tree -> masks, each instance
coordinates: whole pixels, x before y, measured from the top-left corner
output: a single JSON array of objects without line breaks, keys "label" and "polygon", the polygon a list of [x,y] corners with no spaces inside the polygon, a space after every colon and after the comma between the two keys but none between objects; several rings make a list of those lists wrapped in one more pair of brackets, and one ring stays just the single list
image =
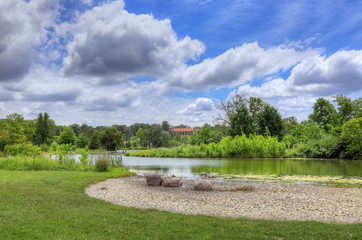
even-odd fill
[{"label": "tree", "polygon": [[351,119],[355,118],[362,117],[362,97],[359,97],[359,98],[352,101],[351,98],[349,98],[341,94],[332,97],[334,98],[333,102],[337,103],[338,107],[337,106],[338,112],[338,119],[341,125],[343,125],[343,124]]},{"label": "tree", "polygon": [[52,139],[53,133],[53,131],[55,127],[54,121],[48,117],[50,116],[45,112],[44,115],[44,117],[42,113],[39,113],[38,117],[36,121],[35,139],[37,144],[40,145],[45,143],[46,144],[50,144]]},{"label": "tree", "polygon": [[202,128],[197,131],[197,133],[193,134],[190,138],[190,143],[200,145],[201,143],[208,144],[214,142],[214,143],[218,143],[222,138],[222,134],[221,132],[217,130],[213,130],[208,124],[205,124]]},{"label": "tree", "polygon": [[282,123],[283,121],[282,136],[288,135],[290,132],[292,130],[299,124],[296,117],[292,116],[291,117],[285,118],[283,118]]},{"label": "tree", "polygon": [[150,133],[148,137],[149,141],[152,145],[152,147],[157,148],[162,146],[162,138],[161,134],[162,130],[160,125],[158,124],[152,124],[151,126]]},{"label": "tree", "polygon": [[352,119],[346,122],[342,127],[342,131],[341,136],[343,141],[346,146],[346,156],[350,158],[357,159],[362,159],[362,117],[360,117],[356,119]]},{"label": "tree", "polygon": [[266,134],[269,132],[272,137],[277,137],[281,138],[282,134],[282,128],[283,126],[282,119],[281,115],[276,108],[268,104],[265,104],[262,111],[259,114],[259,133],[262,134]]},{"label": "tree", "polygon": [[328,131],[329,130],[335,126],[337,122],[337,113],[333,105],[327,100],[323,98],[319,98],[316,102],[313,107],[313,113],[309,115],[309,119],[315,122],[321,126],[324,129]]},{"label": "tree", "polygon": [[75,145],[76,139],[76,138],[75,134],[72,128],[68,127],[66,127],[60,134],[59,139],[59,141],[58,139],[60,145],[62,144],[66,144]]},{"label": "tree", "polygon": [[240,110],[241,107],[243,107],[247,106],[248,102],[246,97],[241,95],[236,94],[238,95],[233,96],[231,100],[230,100],[225,103],[225,101],[221,100],[220,103],[215,105],[216,109],[217,109],[223,112],[222,113],[218,113],[217,118],[216,116],[215,122],[220,122],[225,125],[230,126],[231,124],[231,118],[236,114],[238,109]]},{"label": "tree", "polygon": [[170,125],[168,121],[163,121],[161,126],[163,131],[169,131],[170,127]]},{"label": "tree", "polygon": [[100,134],[99,131],[95,130],[97,131],[94,131],[92,136],[90,140],[89,149],[93,149],[91,150],[98,149],[100,146],[99,142],[99,138]]},{"label": "tree", "polygon": [[143,129],[144,128],[139,128],[136,134],[136,136],[139,146],[144,147],[148,146],[147,145],[147,142],[145,133]]},{"label": "tree", "polygon": [[122,138],[122,133],[117,131],[116,127],[105,127],[105,129],[104,131],[100,133],[99,140],[100,143],[102,147],[103,147],[109,151],[114,151],[119,147],[121,146]]},{"label": "tree", "polygon": [[81,148],[86,148],[84,147],[88,146],[90,141],[88,137],[85,133],[81,133],[78,138],[77,141],[77,146]]},{"label": "tree", "polygon": [[229,133],[231,136],[235,136],[240,135],[243,133],[247,135],[247,136],[251,133],[253,132],[252,119],[250,115],[249,114],[248,109],[245,105],[243,106],[239,106],[236,110],[236,112],[231,115],[230,118],[230,124]]}]

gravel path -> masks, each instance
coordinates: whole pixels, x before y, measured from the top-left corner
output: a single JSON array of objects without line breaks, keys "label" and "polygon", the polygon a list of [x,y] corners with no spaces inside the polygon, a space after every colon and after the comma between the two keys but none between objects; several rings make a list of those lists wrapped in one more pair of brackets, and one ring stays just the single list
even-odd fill
[{"label": "gravel path", "polygon": [[92,197],[105,200],[114,204],[130,207],[159,210],[194,215],[198,214],[227,217],[242,217],[258,219],[285,220],[316,221],[331,223],[362,223],[362,188],[337,188],[291,183],[271,182],[251,182],[228,180],[221,182],[211,181],[215,190],[208,192],[198,192],[193,190],[193,181],[183,181],[183,186],[177,188],[155,187],[147,186],[145,178],[137,176],[109,180],[91,186],[86,189],[86,194]]}]

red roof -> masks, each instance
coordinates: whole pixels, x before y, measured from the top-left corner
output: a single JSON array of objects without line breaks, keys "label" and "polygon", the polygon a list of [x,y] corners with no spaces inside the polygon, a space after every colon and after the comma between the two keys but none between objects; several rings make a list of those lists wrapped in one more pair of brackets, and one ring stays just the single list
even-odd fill
[{"label": "red roof", "polygon": [[195,131],[191,128],[177,128],[172,130],[174,131],[172,132],[193,132]]}]

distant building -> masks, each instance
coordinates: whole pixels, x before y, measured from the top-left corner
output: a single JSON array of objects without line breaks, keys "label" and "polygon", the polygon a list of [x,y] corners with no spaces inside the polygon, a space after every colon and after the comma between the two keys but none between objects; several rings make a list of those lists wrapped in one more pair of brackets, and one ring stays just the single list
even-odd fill
[{"label": "distant building", "polygon": [[182,136],[189,136],[197,132],[199,128],[200,127],[186,128],[176,128],[170,127],[170,132],[174,133],[178,133]]}]

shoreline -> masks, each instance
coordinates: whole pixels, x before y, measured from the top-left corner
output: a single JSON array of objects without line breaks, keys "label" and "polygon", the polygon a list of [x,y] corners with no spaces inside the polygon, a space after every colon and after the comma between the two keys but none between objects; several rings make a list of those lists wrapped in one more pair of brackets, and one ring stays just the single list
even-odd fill
[{"label": "shoreline", "polygon": [[261,181],[249,181],[227,180],[221,183],[212,181],[214,190],[209,192],[198,192],[193,190],[193,181],[187,180],[183,181],[183,186],[178,188],[152,187],[146,185],[145,177],[135,176],[109,180],[89,186],[85,191],[88,196],[104,200],[117,205],[147,209],[153,209],[190,215],[198,215],[198,214],[221,217],[242,217],[256,219],[263,219],[283,221],[314,221],[330,223],[362,223],[362,188],[338,188],[292,183]]}]

